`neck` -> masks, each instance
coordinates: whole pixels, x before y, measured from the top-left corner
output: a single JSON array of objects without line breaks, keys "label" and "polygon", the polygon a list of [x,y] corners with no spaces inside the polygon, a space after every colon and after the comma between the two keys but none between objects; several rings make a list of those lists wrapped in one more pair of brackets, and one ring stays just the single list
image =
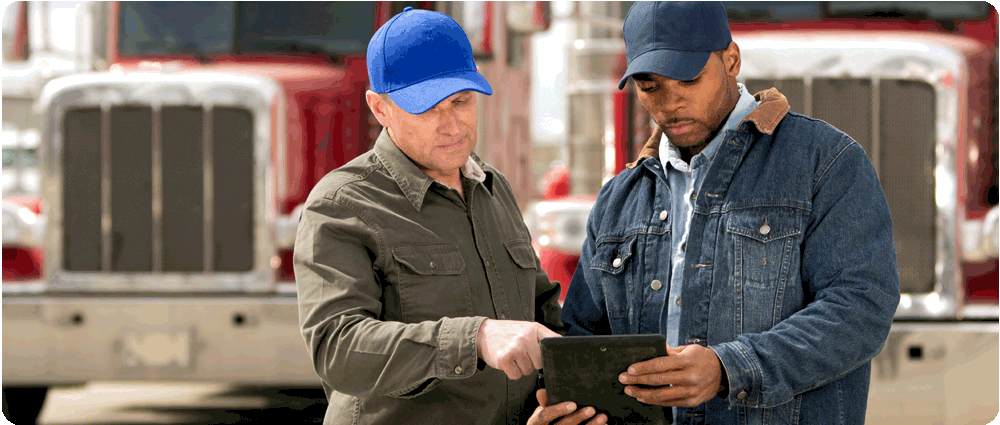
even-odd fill
[{"label": "neck", "polygon": [[735,108],[738,103],[740,94],[738,88],[731,85],[727,78],[727,93],[728,113],[724,116],[716,127],[707,137],[703,142],[691,147],[678,147],[683,161],[689,164],[693,157],[702,152],[724,127]]}]

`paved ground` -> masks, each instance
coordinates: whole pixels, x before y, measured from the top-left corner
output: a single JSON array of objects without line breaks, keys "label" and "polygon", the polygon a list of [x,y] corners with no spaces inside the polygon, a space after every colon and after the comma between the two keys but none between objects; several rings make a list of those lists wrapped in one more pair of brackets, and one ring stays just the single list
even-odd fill
[{"label": "paved ground", "polygon": [[272,424],[276,422],[294,424],[320,424],[326,407],[326,401],[321,388],[282,389],[233,386],[215,383],[92,382],[82,386],[70,387],[55,387],[49,391],[39,423],[47,425],[153,424]]}]

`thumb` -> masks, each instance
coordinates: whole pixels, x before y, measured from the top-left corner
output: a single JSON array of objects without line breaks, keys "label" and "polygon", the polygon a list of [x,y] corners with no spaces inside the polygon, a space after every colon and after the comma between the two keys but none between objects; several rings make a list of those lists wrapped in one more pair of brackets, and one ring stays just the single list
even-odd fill
[{"label": "thumb", "polygon": [[544,338],[553,337],[561,337],[561,335],[544,326],[539,324],[538,327],[539,328],[536,334],[537,338],[539,341]]},{"label": "thumb", "polygon": [[676,355],[680,352],[678,350],[673,347],[669,346],[669,343],[666,347],[667,351],[667,355],[670,356]]},{"label": "thumb", "polygon": [[536,393],[536,398],[538,402],[541,407],[546,407],[547,405],[547,394],[545,389],[539,389]]}]

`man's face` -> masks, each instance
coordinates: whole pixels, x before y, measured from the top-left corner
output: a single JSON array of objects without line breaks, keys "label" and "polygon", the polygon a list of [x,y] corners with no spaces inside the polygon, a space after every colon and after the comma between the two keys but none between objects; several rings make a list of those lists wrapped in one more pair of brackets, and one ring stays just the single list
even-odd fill
[{"label": "man's face", "polygon": [[738,98],[735,82],[740,66],[739,50],[735,43],[731,43],[721,56],[713,53],[699,74],[692,81],[680,81],[653,74],[640,74],[632,77],[636,85],[638,99],[673,145],[683,149],[692,149],[698,152],[706,145],[734,107]]},{"label": "man's face", "polygon": [[426,173],[433,177],[455,172],[466,163],[477,142],[477,100],[474,91],[462,91],[443,100],[426,112],[416,115],[408,113],[393,103],[379,99],[384,106],[383,113],[379,113],[379,107],[373,108],[379,121],[387,128],[396,145]]}]

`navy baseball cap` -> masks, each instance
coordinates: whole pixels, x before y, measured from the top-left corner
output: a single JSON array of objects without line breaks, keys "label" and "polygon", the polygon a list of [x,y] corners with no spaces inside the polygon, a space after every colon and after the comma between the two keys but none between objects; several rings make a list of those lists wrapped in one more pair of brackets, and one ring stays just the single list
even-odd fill
[{"label": "navy baseball cap", "polygon": [[628,67],[619,84],[619,89],[623,89],[629,77],[641,73],[650,73],[681,81],[690,81],[703,69],[712,52],[725,49],[732,40],[725,9],[721,2],[684,1],[670,2],[650,2],[638,1],[630,9],[624,21],[623,29]]},{"label": "navy baseball cap", "polygon": [[465,32],[454,19],[442,13],[406,7],[400,14],[393,17],[376,31],[368,45],[367,54],[367,67],[372,91],[379,93],[388,93],[393,102],[410,114],[424,113],[446,98],[461,91],[472,90],[489,95],[493,94],[491,86],[476,69],[470,42]]}]

